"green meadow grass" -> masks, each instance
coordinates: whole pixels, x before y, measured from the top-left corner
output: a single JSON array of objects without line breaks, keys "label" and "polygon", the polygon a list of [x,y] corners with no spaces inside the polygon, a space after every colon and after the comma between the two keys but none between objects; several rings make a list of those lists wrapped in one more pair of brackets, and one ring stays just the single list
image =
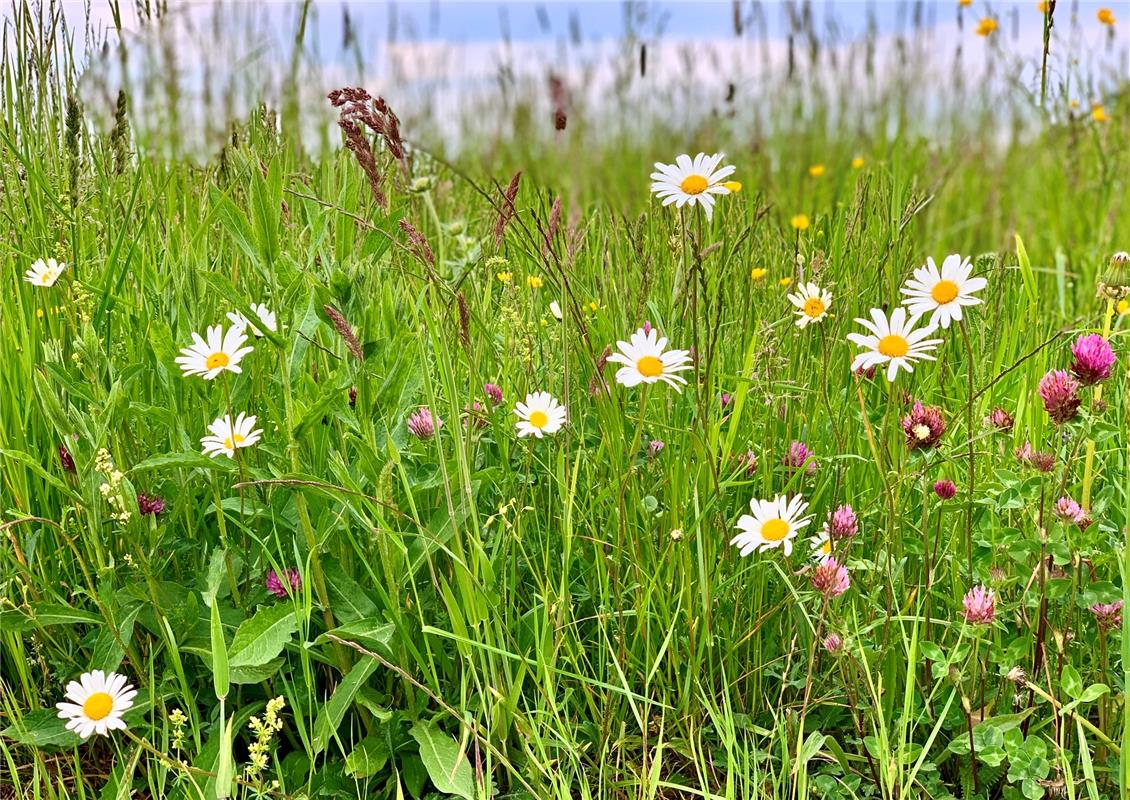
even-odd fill
[{"label": "green meadow grass", "polygon": [[[388,210],[375,204],[364,173],[346,150],[312,162],[264,111],[237,128],[219,160],[201,169],[158,158],[80,125],[71,97],[75,71],[28,28],[4,61],[0,212],[5,282],[0,343],[0,796],[39,798],[389,797],[674,798],[1106,798],[1127,796],[1126,630],[1100,631],[1089,606],[1125,597],[1130,476],[1127,463],[1127,316],[1097,286],[1130,282],[1109,265],[1130,229],[1130,105],[1116,97],[1103,124],[1083,112],[1003,141],[987,118],[941,140],[792,126],[728,151],[744,190],[720,199],[713,219],[661,206],[647,195],[652,161],[723,148],[709,125],[688,139],[507,151],[490,162],[454,162],[414,147],[406,174],[378,147]],[[954,252],[971,257],[989,285],[930,361],[893,382],[851,374],[853,318],[896,305],[911,269]],[[174,359],[195,333],[261,301],[278,313],[279,332],[255,339],[238,375],[183,377]],[[55,715],[67,683],[90,669],[117,670],[140,690],[125,731],[80,742]],[[601,355],[646,322],[697,357],[686,389],[620,387]],[[1045,372],[1068,367],[1075,337],[1107,331],[1119,361],[1101,393],[1086,388],[1080,421],[1053,426],[1036,390]],[[741,558],[729,541],[751,499],[802,493],[815,517],[787,559],[779,549]],[[812,589],[808,539],[845,502],[860,515],[860,532],[843,554],[852,588],[828,602]],[[543,389],[568,405],[568,426],[541,441],[515,437],[513,403]],[[209,423],[228,412],[256,414],[263,438],[234,459],[200,454]],[[915,399],[941,408],[947,428],[937,450],[908,452],[900,422]],[[829,317],[797,329],[783,279],[815,281],[834,295]],[[250,720],[277,696],[286,701],[261,774],[249,775]],[[997,591],[995,624],[967,625],[961,598],[976,583]],[[70,267],[50,289],[22,280],[32,261],[53,256]],[[1051,513],[1060,495],[1079,499],[1094,520],[1084,531]],[[266,591],[267,570],[298,569],[302,588],[281,600]],[[103,495],[102,448],[119,471],[124,522]],[[1057,457],[1049,474],[1026,469],[1013,455],[1026,442]],[[406,418],[425,405],[444,422],[434,438],[413,437]],[[521,168],[514,215],[497,244],[494,233],[511,173]],[[789,471],[781,459],[795,440],[816,455],[815,472]],[[325,308],[337,309],[360,341],[359,359]],[[138,513],[139,492],[167,501],[158,517]],[[983,423],[997,406],[1016,419],[1009,433]],[[956,482],[957,496],[942,502],[932,488],[942,478]],[[434,264],[403,231],[405,221],[428,241]],[[483,392],[486,382],[503,390],[496,408]],[[58,446],[72,453],[76,471],[64,470]]]}]

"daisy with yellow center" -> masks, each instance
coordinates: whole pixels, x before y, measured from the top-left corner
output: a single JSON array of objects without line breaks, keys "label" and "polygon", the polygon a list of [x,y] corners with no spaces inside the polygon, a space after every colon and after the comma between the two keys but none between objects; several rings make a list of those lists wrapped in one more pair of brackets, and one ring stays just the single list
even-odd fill
[{"label": "daisy with yellow center", "polygon": [[656,162],[654,166],[657,171],[652,173],[651,192],[661,199],[664,206],[674,204],[678,207],[701,205],[709,222],[712,217],[715,195],[724,195],[736,190],[730,188],[725,179],[735,171],[734,165],[719,167],[724,155],[720,153],[709,156],[700,152],[693,160],[686,154],[678,156],[674,165]]},{"label": "daisy with yellow center", "polygon": [[516,423],[518,437],[533,436],[540,439],[547,435],[555,434],[566,423],[566,408],[546,391],[527,394],[524,402],[516,402],[514,412],[520,420]]},{"label": "daisy with yellow center", "polygon": [[930,353],[943,340],[926,338],[937,329],[931,325],[915,330],[919,315],[906,319],[906,308],[898,307],[892,313],[889,320],[881,309],[875,308],[871,310],[871,320],[856,318],[856,322],[868,329],[868,334],[848,334],[848,340],[866,349],[853,360],[851,367],[852,371],[888,364],[887,379],[893,382],[900,368],[912,373],[914,360],[936,360]]},{"label": "daisy with yellow center", "polygon": [[799,494],[790,500],[782,494],[773,500],[751,499],[750,504],[751,514],[741,515],[736,526],[740,532],[731,539],[730,544],[737,546],[742,557],[756,551],[763,551],[778,547],[782,548],[786,556],[792,555],[793,538],[812,521],[812,515],[803,516],[809,505]]},{"label": "daisy with yellow center", "polygon": [[234,326],[242,327],[250,331],[255,337],[261,337],[265,334],[256,323],[261,324],[264,328],[273,332],[277,332],[277,317],[265,304],[253,304],[250,308],[256,318],[253,323],[239,311],[228,312],[227,316]]},{"label": "daisy with yellow center", "polygon": [[823,562],[833,555],[832,541],[826,528],[810,540],[811,550],[811,557],[818,562]]},{"label": "daisy with yellow center", "polygon": [[234,421],[229,414],[217,419],[208,427],[211,433],[200,440],[204,454],[213,457],[223,454],[233,458],[237,449],[251,447],[261,439],[262,430],[254,428],[257,418],[241,412]]},{"label": "daisy with yellow center", "polygon": [[225,334],[221,325],[208,327],[206,340],[193,331],[193,344],[181,350],[181,355],[175,359],[186,376],[200,375],[206,380],[211,380],[225,370],[240,374],[239,363],[246,354],[252,351],[253,347],[242,347],[247,340],[246,327],[234,324]]},{"label": "daisy with yellow center", "polygon": [[659,336],[656,330],[641,328],[631,335],[629,342],[617,341],[620,352],[611,355],[607,361],[624,365],[616,373],[616,381],[624,386],[633,387],[641,383],[650,384],[663,381],[681,392],[680,386],[686,384],[686,380],[675,373],[693,368],[688,350],[664,350],[669,339]]},{"label": "daisy with yellow center", "polygon": [[107,737],[110,730],[124,730],[128,727],[121,716],[133,706],[137,692],[124,676],[113,672],[107,674],[100,670],[83,673],[79,681],[71,681],[66,688],[65,698],[71,702],[56,703],[59,718],[67,720],[66,729],[73,731],[85,740],[95,733]]},{"label": "daisy with yellow center", "polygon": [[826,315],[832,301],[831,295],[826,289],[822,289],[813,283],[804,283],[799,286],[799,292],[787,295],[787,299],[797,309],[796,314],[798,318],[796,322],[797,326],[803,328],[812,323],[820,322]]},{"label": "daisy with yellow center", "polygon": [[951,254],[944,260],[940,271],[932,258],[927,258],[927,264],[914,270],[914,277],[908,280],[900,292],[907,296],[903,301],[913,315],[920,316],[931,313],[930,324],[948,328],[953,320],[962,321],[962,308],[979,304],[982,300],[972,295],[987,286],[987,281],[981,277],[971,278],[972,265],[969,259],[962,259],[961,255]]},{"label": "daisy with yellow center", "polygon": [[52,287],[68,266],[57,261],[53,258],[36,260],[25,273],[25,281],[40,287]]}]

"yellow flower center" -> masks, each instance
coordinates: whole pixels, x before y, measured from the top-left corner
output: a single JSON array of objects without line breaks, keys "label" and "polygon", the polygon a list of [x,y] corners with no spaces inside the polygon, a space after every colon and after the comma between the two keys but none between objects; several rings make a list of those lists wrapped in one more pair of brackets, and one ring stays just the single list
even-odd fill
[{"label": "yellow flower center", "polygon": [[941,280],[935,285],[931,291],[931,295],[935,302],[943,305],[953,301],[959,295],[959,287],[955,282],[948,280]]},{"label": "yellow flower center", "polygon": [[638,372],[646,377],[657,377],[663,374],[664,369],[662,361],[657,357],[648,355],[638,360],[637,365]]},{"label": "yellow flower center", "polygon": [[905,338],[899,335],[891,334],[882,338],[878,344],[878,350],[881,354],[890,358],[897,358],[905,356],[909,350],[909,344]]},{"label": "yellow flower center", "polygon": [[41,280],[42,284],[46,285],[50,283],[53,275],[49,272],[45,272],[42,276]]},{"label": "yellow flower center", "polygon": [[535,410],[530,413],[528,421],[533,427],[540,429],[544,428],[548,422],[548,415],[543,411],[539,410]]},{"label": "yellow flower center", "polygon": [[707,189],[708,183],[705,177],[696,174],[687,176],[680,184],[682,191],[688,194],[695,195],[702,193]]},{"label": "yellow flower center", "polygon": [[206,367],[210,370],[228,366],[230,362],[230,357],[225,352],[215,352],[206,359]]},{"label": "yellow flower center", "polygon": [[820,550],[823,555],[830,555],[832,551],[832,544],[830,539],[821,544]]},{"label": "yellow flower center", "polygon": [[825,311],[826,307],[821,298],[813,297],[806,300],[803,310],[806,315],[814,319],[820,317]]},{"label": "yellow flower center", "polygon": [[231,450],[244,441],[246,437],[236,432],[233,436],[227,438],[224,442],[225,448]]},{"label": "yellow flower center", "polygon": [[761,530],[761,534],[764,539],[774,542],[780,541],[786,537],[790,531],[790,527],[788,523],[781,519],[773,519],[764,523]]},{"label": "yellow flower center", "polygon": [[83,712],[90,719],[94,721],[99,721],[109,715],[113,708],[113,698],[107,692],[95,692],[89,696],[83,705]]}]

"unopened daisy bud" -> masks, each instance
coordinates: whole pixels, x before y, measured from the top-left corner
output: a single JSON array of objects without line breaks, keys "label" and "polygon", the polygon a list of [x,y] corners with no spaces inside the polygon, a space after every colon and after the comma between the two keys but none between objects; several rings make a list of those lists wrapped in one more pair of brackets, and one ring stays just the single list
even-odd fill
[{"label": "unopened daisy bud", "polygon": [[1084,385],[1093,385],[1109,378],[1116,360],[1112,347],[1106,339],[1096,333],[1080,337],[1072,347],[1073,360],[1070,371]]},{"label": "unopened daisy bud", "polygon": [[846,592],[850,585],[849,572],[833,557],[828,557],[813,569],[811,580],[814,588],[829,600],[839,596]]},{"label": "unopened daisy bud", "polygon": [[836,508],[829,516],[826,526],[826,530],[832,539],[844,539],[853,537],[858,534],[859,527],[858,518],[851,505],[845,504]]},{"label": "unopened daisy bud", "polygon": [[1121,614],[1123,607],[1123,601],[1115,601],[1117,602],[1106,604],[1095,604],[1090,607],[1091,612],[1094,614],[1100,630],[1105,631],[1116,629],[1120,627],[1122,622],[1121,618]]},{"label": "unopened daisy bud", "polygon": [[425,407],[421,407],[408,418],[407,425],[411,433],[420,439],[426,439],[431,438],[442,425],[442,421],[437,417],[433,415],[429,408]]},{"label": "unopened daisy bud", "polygon": [[1045,409],[1055,424],[1063,424],[1077,418],[1081,401],[1078,396],[1079,382],[1064,370],[1054,370],[1048,372],[1041,380],[1039,384],[1039,393],[1044,404]]},{"label": "unopened daisy bud", "polygon": [[76,466],[72,455],[63,443],[58,446],[58,455],[61,467],[65,472],[76,473]]},{"label": "unopened daisy bud", "polygon": [[1085,515],[1085,513],[1079,504],[1071,498],[1066,496],[1061,496],[1058,500],[1055,506],[1055,512],[1057,516],[1066,521],[1079,522]]},{"label": "unopened daisy bud", "polygon": [[919,402],[915,402],[910,414],[902,419],[901,424],[906,436],[907,446],[911,449],[929,449],[936,446],[945,431],[945,425],[940,409],[933,406],[926,406]]},{"label": "unopened daisy bud", "polygon": [[955,496],[957,490],[953,481],[945,479],[937,481],[934,485],[933,489],[937,497],[943,501],[951,499]]},{"label": "unopened daisy bud", "polygon": [[817,469],[817,465],[816,458],[803,442],[793,441],[790,445],[782,461],[785,467],[794,470],[799,470],[803,468],[807,474],[814,474]]},{"label": "unopened daisy bud", "polygon": [[290,585],[290,593],[296,593],[300,590],[302,583],[298,570],[294,568],[287,568],[281,577],[272,567],[268,572],[265,579],[265,586],[273,595],[281,599],[289,596],[284,580]]},{"label": "unopened daisy bud", "polygon": [[995,617],[995,595],[992,589],[980,585],[972,588],[963,598],[963,610],[966,621],[972,624],[991,624]]},{"label": "unopened daisy bud", "polygon": [[485,395],[496,405],[503,403],[503,393],[500,387],[492,383],[486,383],[483,388]]},{"label": "unopened daisy bud", "polygon": [[1010,414],[1002,408],[996,407],[990,413],[986,419],[986,424],[1002,432],[1007,432],[1011,431],[1014,425],[1014,420]]},{"label": "unopened daisy bud", "polygon": [[842,649],[843,643],[841,637],[835,633],[831,633],[823,639],[822,645],[826,651],[833,654],[837,653]]}]

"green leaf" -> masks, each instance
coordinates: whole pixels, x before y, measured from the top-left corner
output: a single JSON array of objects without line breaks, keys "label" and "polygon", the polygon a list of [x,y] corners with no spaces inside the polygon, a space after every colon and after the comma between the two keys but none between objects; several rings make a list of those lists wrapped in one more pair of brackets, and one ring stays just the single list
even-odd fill
[{"label": "green leaf", "polygon": [[261,665],[236,667],[230,667],[230,680],[232,684],[245,685],[262,683],[274,674],[283,664],[285,660],[281,656]]},{"label": "green leaf", "polygon": [[213,677],[215,693],[218,699],[225,699],[230,689],[230,678],[227,657],[227,651],[219,611],[219,602],[212,602],[211,606],[210,627],[210,633]]},{"label": "green leaf", "polygon": [[1064,692],[1072,699],[1077,699],[1081,696],[1083,688],[1083,682],[1077,670],[1071,664],[1066,664],[1062,671],[1062,680],[1061,685]]},{"label": "green leaf", "polygon": [[411,735],[419,743],[420,757],[432,782],[439,791],[461,797],[467,800],[474,800],[474,786],[472,769],[465,753],[454,740],[440,729],[434,722],[419,720],[412,726]]},{"label": "green leaf", "polygon": [[101,624],[105,621],[98,615],[60,604],[48,603],[37,603],[32,605],[33,617],[33,624],[38,627],[43,628],[55,625],[84,624]]},{"label": "green leaf", "polygon": [[49,473],[40,463],[38,459],[23,451],[10,449],[0,449],[0,455],[23,465],[49,484],[64,494],[76,500],[81,499],[73,490],[57,477]]},{"label": "green leaf", "polygon": [[115,630],[108,625],[101,630],[95,640],[91,662],[91,669],[100,669],[106,672],[114,672],[121,663],[125,655],[122,644],[132,640],[134,624],[142,608],[142,604],[136,604],[123,615],[117,624],[116,637]]},{"label": "green leaf", "polygon": [[295,614],[290,604],[280,604],[260,608],[253,616],[242,623],[237,630],[228,652],[229,667],[260,666],[278,656],[298,628]]},{"label": "green leaf", "polygon": [[346,773],[355,778],[367,778],[379,773],[385,766],[389,759],[389,750],[386,737],[382,736],[370,735],[361,741],[346,758],[345,763]]},{"label": "green leaf", "polygon": [[197,468],[228,472],[236,470],[236,466],[234,462],[208,457],[199,452],[191,451],[163,454],[151,457],[133,466],[128,473],[133,474],[154,469],[161,470],[175,468],[185,468],[190,469]]},{"label": "green leaf", "polygon": [[314,755],[321,753],[335,734],[358,691],[365,683],[378,666],[378,662],[371,658],[365,658],[355,664],[320,711],[316,719],[314,729],[313,747]]},{"label": "green leaf", "polygon": [[357,582],[346,573],[335,559],[328,557],[323,562],[324,571],[332,609],[335,617],[345,623],[378,616],[378,608]]},{"label": "green leaf", "polygon": [[41,709],[25,713],[21,719],[1,731],[0,735],[17,743],[37,747],[54,747],[63,748],[77,746],[82,741],[76,734],[65,728],[65,721],[59,718],[56,711],[52,709]]},{"label": "green leaf", "polygon": [[395,626],[391,623],[383,623],[377,619],[361,619],[338,627],[318,637],[315,643],[319,644],[329,641],[328,636],[332,634],[342,639],[355,642],[364,646],[387,657],[391,657],[391,641],[395,631]]}]

